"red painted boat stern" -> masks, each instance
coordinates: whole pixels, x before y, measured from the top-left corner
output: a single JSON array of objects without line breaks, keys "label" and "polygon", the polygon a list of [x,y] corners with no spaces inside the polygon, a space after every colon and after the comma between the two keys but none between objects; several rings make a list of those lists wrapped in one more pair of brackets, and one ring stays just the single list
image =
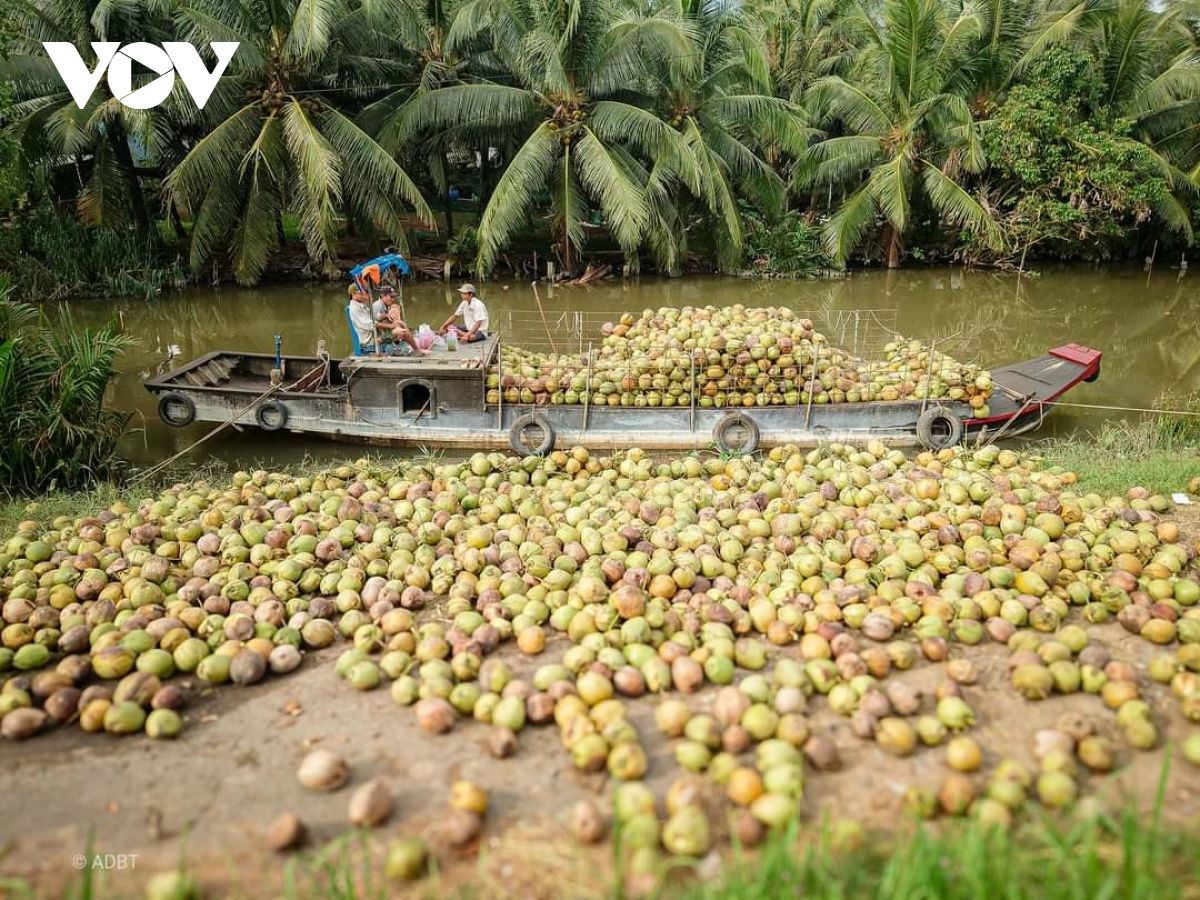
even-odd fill
[{"label": "red painted boat stern", "polygon": [[1102,355],[1101,351],[1076,343],[1072,343],[1049,350],[1050,355],[1078,364],[1084,368],[1083,380],[1087,380],[1098,374],[1100,361]]}]

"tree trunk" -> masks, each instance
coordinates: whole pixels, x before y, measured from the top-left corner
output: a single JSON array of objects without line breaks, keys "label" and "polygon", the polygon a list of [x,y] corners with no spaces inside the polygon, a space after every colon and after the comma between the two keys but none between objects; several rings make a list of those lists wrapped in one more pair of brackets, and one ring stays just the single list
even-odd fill
[{"label": "tree trunk", "polygon": [[185,229],[179,212],[177,206],[173,200],[169,205],[169,214],[176,236],[180,238],[185,238],[187,233]]},{"label": "tree trunk", "polygon": [[133,220],[135,225],[139,231],[147,231],[151,223],[132,156],[124,130],[117,122],[111,121],[106,129],[111,147],[126,182]]},{"label": "tree trunk", "polygon": [[888,225],[888,242],[887,265],[888,269],[896,269],[900,267],[900,255],[902,249],[900,243],[900,236],[893,226]]},{"label": "tree trunk", "polygon": [[572,272],[571,243],[567,224],[564,218],[563,230],[557,241],[558,256],[562,274],[565,275]]},{"label": "tree trunk", "polygon": [[278,243],[281,248],[286,244],[286,233],[281,213],[276,209],[275,216],[275,225]]},{"label": "tree trunk", "polygon": [[454,228],[452,205],[452,201],[448,184],[443,196],[445,225],[447,240],[453,239],[455,233]]}]

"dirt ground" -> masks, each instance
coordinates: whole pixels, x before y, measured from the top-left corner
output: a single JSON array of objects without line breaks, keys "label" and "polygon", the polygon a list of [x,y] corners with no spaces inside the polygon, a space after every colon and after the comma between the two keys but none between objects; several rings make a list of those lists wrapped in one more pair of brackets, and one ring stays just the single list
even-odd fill
[{"label": "dirt ground", "polygon": [[[267,849],[263,833],[277,814],[294,811],[309,827],[309,850],[348,833],[347,806],[353,787],[376,775],[389,778],[396,803],[392,819],[371,834],[372,853],[381,854],[389,838],[404,834],[427,835],[437,862],[436,880],[411,889],[418,896],[443,896],[461,885],[486,898],[587,898],[608,892],[609,845],[580,851],[566,833],[566,814],[574,801],[587,795],[605,801],[608,779],[575,771],[553,725],[524,729],[516,756],[498,762],[482,749],[489,727],[464,719],[446,736],[428,736],[417,727],[412,711],[394,706],[386,686],[364,693],[353,691],[334,674],[337,647],[307,655],[300,671],[250,687],[192,688],[184,731],[176,742],[92,734],[68,727],[22,743],[0,742],[0,875],[28,880],[40,897],[58,896],[90,843],[96,854],[125,854],[127,869],[104,872],[102,897],[137,897],[147,876],[185,860],[210,897],[278,897],[287,870],[283,858]],[[952,653],[975,661],[980,679],[963,693],[978,718],[971,734],[985,750],[985,766],[975,779],[982,786],[992,765],[1007,756],[1032,766],[1031,737],[1069,709],[1083,712],[1120,747],[1119,770],[1107,776],[1087,775],[1084,791],[1148,808],[1154,800],[1165,751],[1135,752],[1122,740],[1114,715],[1096,696],[1079,694],[1032,703],[1019,699],[1008,683],[1005,648],[986,644],[972,648],[952,644]],[[834,738],[842,759],[837,772],[808,772],[802,809],[805,822],[849,817],[869,828],[893,828],[900,818],[902,795],[914,784],[935,790],[947,771],[942,748],[924,748],[905,760],[893,758],[853,735],[846,720],[821,701],[810,704],[810,723]],[[1189,728],[1168,688],[1150,682],[1145,667],[1159,649],[1113,625],[1090,627],[1092,640],[1135,665],[1165,742],[1181,740]],[[490,789],[492,805],[481,842],[460,853],[438,845],[435,832],[452,782],[464,777]],[[627,702],[651,762],[647,782],[661,796],[681,771],[653,720],[656,697]],[[306,791],[295,781],[296,766],[315,745],[336,750],[352,764],[349,785],[329,795]],[[1170,817],[1200,827],[1200,771],[1175,755],[1166,789]],[[523,658],[509,645],[504,655],[519,676],[558,658],[567,643],[554,641],[541,657]],[[945,677],[943,664],[919,663],[913,670],[888,676],[930,690]],[[686,698],[694,712],[708,708],[716,692],[712,688]],[[796,644],[777,653],[799,655]]]}]

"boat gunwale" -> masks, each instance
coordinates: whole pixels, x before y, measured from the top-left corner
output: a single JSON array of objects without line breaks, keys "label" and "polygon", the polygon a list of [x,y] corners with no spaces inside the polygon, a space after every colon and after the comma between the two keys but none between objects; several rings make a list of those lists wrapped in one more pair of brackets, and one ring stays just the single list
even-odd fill
[{"label": "boat gunwale", "polygon": [[[177,383],[176,379],[218,358],[230,357],[272,360],[276,358],[274,354],[221,350],[215,350],[196,358],[178,368],[143,382],[143,388],[152,393],[159,391],[197,391],[205,393],[223,393],[243,395],[255,395],[263,393],[258,386],[242,387],[231,385],[194,385]],[[343,385],[343,390],[329,391],[294,391],[278,390],[272,396],[290,398],[310,398],[326,400],[344,399],[347,395]],[[281,358],[286,361],[310,362],[315,365],[327,361],[321,357],[311,356],[285,356]],[[270,387],[269,378],[264,380],[264,387]],[[338,360],[329,359],[331,366]]]}]

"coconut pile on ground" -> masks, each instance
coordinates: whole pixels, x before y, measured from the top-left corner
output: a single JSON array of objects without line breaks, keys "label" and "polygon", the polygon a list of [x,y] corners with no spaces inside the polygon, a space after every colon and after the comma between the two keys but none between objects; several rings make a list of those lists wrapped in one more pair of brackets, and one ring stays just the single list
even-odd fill
[{"label": "coconut pile on ground", "polygon": [[[182,682],[247,685],[296,670],[309,650],[344,644],[335,666],[350,690],[387,689],[415,726],[450,740],[463,718],[489,724],[488,751],[499,758],[518,752],[525,728],[555,727],[574,767],[614,781],[613,805],[586,802],[570,812],[579,840],[601,840],[614,816],[634,869],[650,869],[661,852],[697,857],[731,836],[748,846],[801,813],[806,782],[840,765],[836,744],[808,718],[821,705],[845,717],[855,735],[898,757],[929,753],[946,764],[939,791],[911,790],[905,803],[920,816],[973,814],[1003,828],[1035,804],[1054,810],[1082,803],[1093,782],[1133,753],[1158,746],[1165,715],[1200,722],[1200,586],[1195,549],[1181,539],[1165,498],[1137,489],[1110,499],[1078,490],[1074,476],[996,446],[906,456],[874,442],[864,447],[778,448],[759,459],[651,458],[636,449],[600,459],[579,448],[535,460],[489,454],[432,467],[343,466],[311,476],[241,472],[228,485],[180,484],[131,506],[118,504],[93,516],[24,523],[0,545],[0,734],[16,741],[61,728],[174,738],[187,720]],[[1034,704],[1054,694],[1093,695],[1094,716],[1069,715],[1036,736],[1036,770],[1008,760],[988,770],[963,687],[981,679],[966,649],[984,642],[1003,644],[1010,654],[1003,690]],[[1135,667],[1090,642],[1089,625],[1111,621],[1161,649],[1148,670],[1175,697],[1169,709],[1150,709]],[[486,785],[456,786],[446,827],[454,846],[470,842],[484,828]],[[347,781],[346,761],[322,750],[300,767],[298,781],[312,790],[336,790]],[[673,740],[673,759],[650,759],[628,713],[638,702],[654,705],[656,726]],[[350,821],[370,828],[392,815],[387,786],[373,781],[354,792]],[[424,871],[425,849],[409,841],[397,846],[389,869],[404,878]],[[943,680],[926,696],[894,676],[916,666],[940,666]],[[539,662],[528,679],[519,678],[494,651],[509,643]],[[677,769],[680,777],[662,801],[641,782],[652,766]],[[286,818],[277,825],[280,848],[302,839],[303,824]],[[1199,730],[1183,742],[1183,758],[1200,766]],[[701,709],[688,699],[707,684],[718,688],[714,702]]]},{"label": "coconut pile on ground", "polygon": [[589,354],[544,354],[505,345],[488,376],[488,402],[542,405],[592,404],[619,407],[689,407],[693,401],[701,408],[749,408],[822,404],[930,398],[960,401],[971,406],[976,416],[987,416],[993,387],[990,374],[976,365],[963,363],[920,342],[898,339],[885,345],[883,359],[866,360],[833,346],[805,319],[784,308],[746,308],[739,305],[727,308],[666,308],[644,311],[639,318],[626,314],[619,322],[604,324],[602,344]]}]

